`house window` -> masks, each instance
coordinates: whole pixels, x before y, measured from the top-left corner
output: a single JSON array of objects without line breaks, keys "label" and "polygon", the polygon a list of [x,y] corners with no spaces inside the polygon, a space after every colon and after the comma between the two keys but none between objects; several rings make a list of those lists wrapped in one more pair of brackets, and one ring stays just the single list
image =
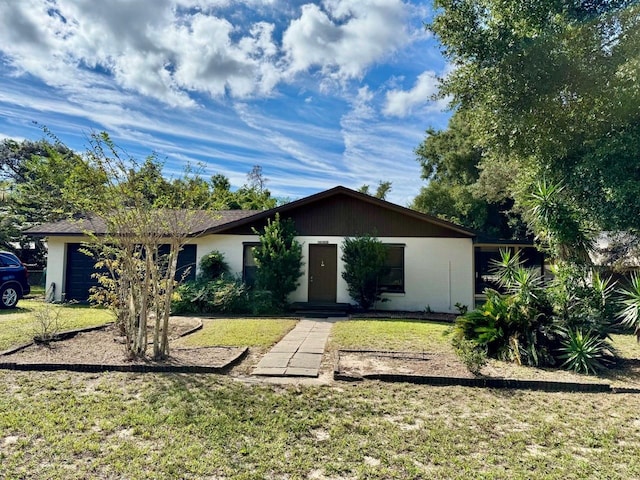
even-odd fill
[{"label": "house window", "polygon": [[387,244],[387,256],[386,261],[387,273],[379,280],[379,290],[382,292],[387,292],[404,293],[405,289],[404,280],[404,253],[405,245],[399,245]]},{"label": "house window", "polygon": [[259,243],[243,243],[243,281],[246,285],[251,287],[255,285],[256,281],[257,273],[257,267],[254,256],[253,252],[253,248],[259,246]]},{"label": "house window", "polygon": [[475,295],[482,295],[487,288],[504,293],[506,292],[505,288],[500,285],[498,281],[498,277],[495,271],[494,263],[501,261],[501,250],[509,250],[513,256],[518,251],[524,267],[529,268],[535,268],[540,275],[544,275],[544,256],[534,247],[518,247],[499,245],[491,246],[476,246],[474,250],[475,260]]}]

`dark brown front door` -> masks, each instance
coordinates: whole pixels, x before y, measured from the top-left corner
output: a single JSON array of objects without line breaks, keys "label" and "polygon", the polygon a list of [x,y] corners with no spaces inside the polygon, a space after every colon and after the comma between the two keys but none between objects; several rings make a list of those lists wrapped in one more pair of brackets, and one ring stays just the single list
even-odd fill
[{"label": "dark brown front door", "polygon": [[308,302],[336,302],[337,278],[337,245],[313,244],[309,246],[309,269]]}]

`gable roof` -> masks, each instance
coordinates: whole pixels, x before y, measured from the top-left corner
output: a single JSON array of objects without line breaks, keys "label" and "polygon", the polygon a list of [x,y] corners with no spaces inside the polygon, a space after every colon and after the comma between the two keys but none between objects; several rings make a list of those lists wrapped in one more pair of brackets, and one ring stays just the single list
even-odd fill
[{"label": "gable roof", "polygon": [[[252,234],[252,228],[259,227],[278,213],[283,217],[296,217],[296,227],[301,235],[327,235],[352,236],[360,234],[368,234],[376,236],[423,236],[472,238],[476,235],[473,231],[433,216],[415,211],[341,186],[336,187],[265,211],[246,210],[206,211],[197,211],[190,234],[201,235],[226,233],[235,234]],[[99,235],[106,233],[106,224],[100,217],[89,216],[81,219],[71,219],[47,223],[25,230],[29,234],[39,236],[80,236],[89,231]],[[303,228],[310,231],[299,231],[298,226],[299,222]]]},{"label": "gable roof", "polygon": [[[413,224],[412,231],[419,225],[423,226],[422,231],[429,230],[424,236],[450,236],[471,238],[475,236],[475,232],[450,222],[365,194],[340,186],[285,204],[267,211],[258,212],[254,215],[211,227],[202,234],[225,233],[250,233],[249,227],[273,217],[277,212],[283,217],[295,216],[296,228],[301,235],[310,235],[315,234],[351,236],[361,234],[369,234],[377,236],[423,236],[422,234],[385,234],[385,224],[395,224],[396,228],[401,225]],[[317,232],[301,232],[299,223],[304,223],[305,218],[317,206],[332,209],[331,214],[343,217],[351,231],[344,231],[345,226],[339,231],[330,232],[329,218],[313,219],[323,221],[323,225],[316,228]],[[371,212],[380,212],[384,215],[378,215]],[[376,219],[378,221],[377,230],[375,223]],[[360,219],[360,229],[357,224]],[[361,218],[366,214],[368,218]]]}]

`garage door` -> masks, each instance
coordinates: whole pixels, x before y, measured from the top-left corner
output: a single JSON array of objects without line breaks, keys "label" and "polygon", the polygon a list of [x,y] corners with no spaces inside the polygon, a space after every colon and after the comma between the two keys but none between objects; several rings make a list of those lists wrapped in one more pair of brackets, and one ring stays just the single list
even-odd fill
[{"label": "garage door", "polygon": [[[92,257],[88,256],[80,251],[83,246],[80,244],[67,244],[67,255],[65,291],[65,297],[66,301],[88,302],[90,288],[99,284],[96,279],[91,277],[96,271],[94,267],[95,261]],[[180,253],[178,259],[178,270],[176,274],[177,280],[190,280],[195,279],[196,271],[195,265],[196,259],[196,245],[186,245]],[[163,246],[161,252],[168,252],[168,246]]]}]

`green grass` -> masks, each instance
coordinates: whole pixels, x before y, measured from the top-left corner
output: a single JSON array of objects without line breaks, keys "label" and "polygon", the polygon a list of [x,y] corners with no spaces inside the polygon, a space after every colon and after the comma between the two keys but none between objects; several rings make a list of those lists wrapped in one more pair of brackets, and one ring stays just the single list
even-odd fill
[{"label": "green grass", "polygon": [[61,309],[60,319],[61,323],[61,330],[65,330],[103,324],[113,320],[113,316],[108,310],[83,306],[61,306],[49,305],[37,300],[21,299],[18,304],[18,309],[0,310],[0,351],[28,342],[32,339],[37,330],[34,313],[44,308]]},{"label": "green grass", "polygon": [[44,299],[45,291],[45,290],[44,286],[40,285],[31,285],[31,291],[27,298],[32,299]]},{"label": "green grass", "polygon": [[160,478],[183,478],[260,479],[267,478],[458,479],[475,478],[498,479],[617,479],[640,478],[638,411],[638,396],[595,394],[556,394],[522,391],[498,391],[457,387],[434,387],[370,382],[323,387],[248,385],[216,375],[23,373],[0,372],[0,478],[61,479],[107,478],[149,479]]},{"label": "green grass", "polygon": [[333,348],[352,349],[365,349],[411,351],[446,352],[452,352],[449,337],[443,335],[450,325],[420,320],[374,319],[359,319],[339,322],[334,325],[331,335],[331,344]]},{"label": "green grass", "polygon": [[240,318],[236,319],[203,319],[203,329],[180,340],[179,344],[185,346],[243,346],[268,348],[278,341],[295,326],[297,320],[287,319],[273,319]]}]

